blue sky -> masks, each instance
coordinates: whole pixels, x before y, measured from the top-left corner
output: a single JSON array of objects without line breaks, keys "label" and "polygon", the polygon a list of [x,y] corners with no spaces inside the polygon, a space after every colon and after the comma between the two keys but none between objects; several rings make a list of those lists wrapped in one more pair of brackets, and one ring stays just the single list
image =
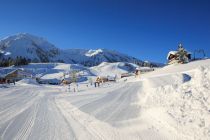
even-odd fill
[{"label": "blue sky", "polygon": [[166,56],[169,50],[173,50],[176,49],[179,42],[183,43],[185,48],[193,52],[196,49],[204,49],[208,56],[210,56],[210,2],[207,0],[0,0],[0,38],[22,32],[26,32],[43,37],[57,46],[57,47],[65,49],[70,48],[85,48],[90,49],[104,48],[118,51],[138,58],[143,60],[147,60],[159,62],[166,62]]}]

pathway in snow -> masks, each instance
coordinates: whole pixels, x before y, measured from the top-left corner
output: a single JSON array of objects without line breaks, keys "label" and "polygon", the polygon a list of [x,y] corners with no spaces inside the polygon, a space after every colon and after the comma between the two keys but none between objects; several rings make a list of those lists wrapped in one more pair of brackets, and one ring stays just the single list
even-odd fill
[{"label": "pathway in snow", "polygon": [[[154,129],[149,130],[150,125],[148,125],[139,118],[141,112],[141,108],[138,104],[138,95],[142,86],[141,81],[137,83],[125,83],[121,85],[117,84],[114,86],[110,86],[110,89],[102,88],[94,89],[92,93],[84,91],[78,94],[70,94],[61,92],[60,88],[41,86],[25,86],[13,87],[5,89],[1,89],[0,98],[0,139],[4,140],[19,139],[28,139],[32,140],[43,139],[55,140],[59,139],[63,140],[68,139],[77,139],[81,140],[86,139],[103,139],[107,140],[116,139],[130,139],[161,138],[161,135]],[[150,131],[151,135],[147,135]],[[144,130],[147,133],[143,133]]]}]

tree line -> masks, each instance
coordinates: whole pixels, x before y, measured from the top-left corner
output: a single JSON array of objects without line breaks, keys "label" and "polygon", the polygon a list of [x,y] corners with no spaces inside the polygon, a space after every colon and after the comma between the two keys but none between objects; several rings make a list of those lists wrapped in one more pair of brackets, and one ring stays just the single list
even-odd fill
[{"label": "tree line", "polygon": [[25,65],[29,65],[27,64],[31,62],[31,59],[26,59],[26,58],[21,56],[17,56],[15,59],[10,57],[6,58],[4,58],[0,59],[0,67],[6,67],[14,65],[16,66]]}]

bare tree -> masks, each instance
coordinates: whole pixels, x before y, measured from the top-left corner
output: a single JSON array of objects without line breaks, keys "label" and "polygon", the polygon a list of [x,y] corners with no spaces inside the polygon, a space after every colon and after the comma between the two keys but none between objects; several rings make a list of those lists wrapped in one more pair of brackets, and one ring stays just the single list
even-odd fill
[{"label": "bare tree", "polygon": [[[78,89],[77,83],[78,75],[77,77],[77,72],[78,71],[75,70],[71,71],[71,83],[74,83],[77,87],[77,91]],[[74,92],[76,92],[76,87],[72,88],[74,89]]]}]

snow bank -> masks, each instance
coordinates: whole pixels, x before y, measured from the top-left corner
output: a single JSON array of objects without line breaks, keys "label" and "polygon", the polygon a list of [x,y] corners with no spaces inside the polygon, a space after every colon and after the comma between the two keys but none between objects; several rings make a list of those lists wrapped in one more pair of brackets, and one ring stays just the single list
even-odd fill
[{"label": "snow bank", "polygon": [[[153,79],[147,79],[144,84],[145,85],[144,94],[139,95],[140,103],[144,108],[145,112],[149,114],[161,122],[163,122],[166,127],[166,123],[171,127],[176,130],[178,134],[185,136],[186,139],[193,139],[197,140],[201,139],[204,140],[210,139],[210,79],[210,66],[203,66],[197,68],[192,72],[190,77],[185,75],[179,76],[175,78],[168,78],[174,81],[170,81],[168,85],[161,84],[161,82],[164,82],[163,79],[159,78],[159,86],[151,86],[151,83],[154,83]],[[160,117],[159,113],[163,115],[160,116],[168,116],[166,117]],[[153,110],[159,110],[163,111],[159,112]],[[175,81],[179,79],[179,83]],[[187,81],[184,80],[187,78]]]},{"label": "snow bank", "polygon": [[191,80],[191,76],[189,74],[183,73],[176,73],[174,74],[169,74],[159,75],[148,78],[146,78],[145,77],[144,82],[143,84],[147,87],[148,85],[148,88],[155,88],[161,86],[176,84],[182,84]]}]

